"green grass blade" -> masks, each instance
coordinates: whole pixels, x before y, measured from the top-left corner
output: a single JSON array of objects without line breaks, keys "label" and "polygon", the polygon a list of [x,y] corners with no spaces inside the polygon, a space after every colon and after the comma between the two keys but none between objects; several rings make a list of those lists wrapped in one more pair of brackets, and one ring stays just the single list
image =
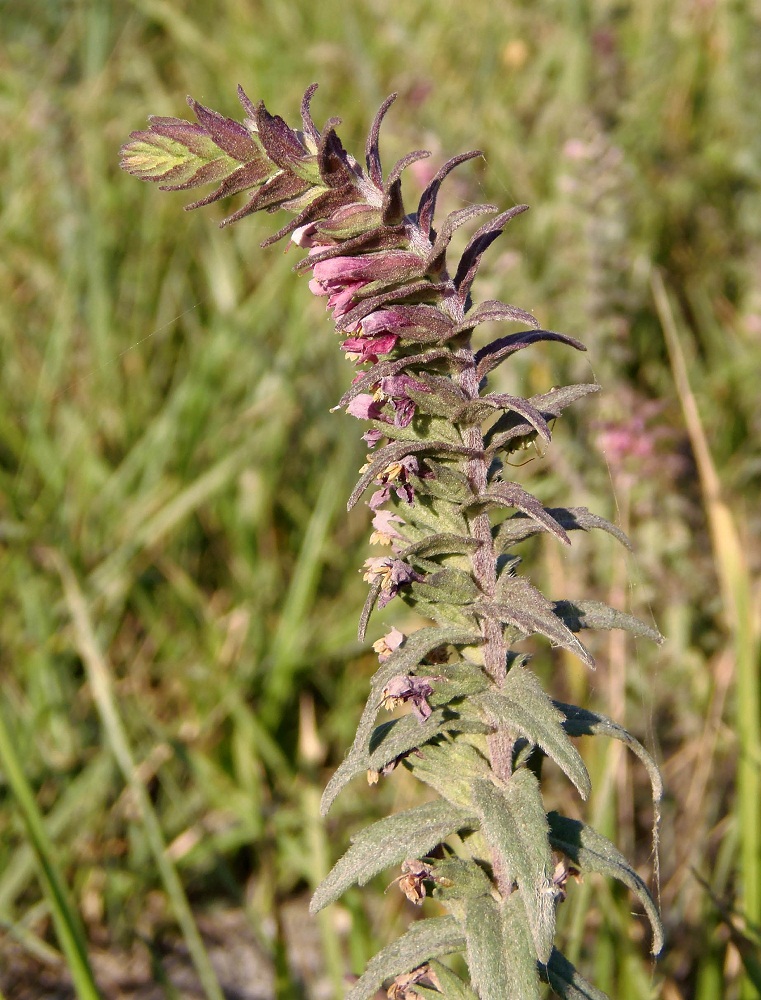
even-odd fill
[{"label": "green grass blade", "polygon": [[72,570],[61,554],[49,551],[49,558],[61,577],[66,603],[73,622],[77,646],[87,674],[92,694],[109,744],[126,783],[135,797],[151,852],[197,973],[208,1000],[224,1000],[221,988],[196,924],[186,895],[176,869],[168,855],[160,823],[137,769],[128,740],[126,730],[118,709],[108,666],[100,650],[84,596]]},{"label": "green grass blade", "polygon": [[43,819],[30,786],[26,779],[3,715],[0,710],[0,764],[19,807],[30,843],[35,853],[39,868],[39,875],[48,900],[57,938],[66,958],[74,987],[80,1000],[100,1000],[101,995],[96,984],[88,959],[85,936],[78,914],[70,898],[65,882],[55,858],[54,848],[48,836]]}]

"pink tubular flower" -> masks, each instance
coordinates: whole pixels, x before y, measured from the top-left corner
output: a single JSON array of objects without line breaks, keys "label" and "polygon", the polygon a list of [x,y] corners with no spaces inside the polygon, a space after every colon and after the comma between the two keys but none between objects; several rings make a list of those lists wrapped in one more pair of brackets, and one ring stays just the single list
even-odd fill
[{"label": "pink tubular flower", "polygon": [[399,250],[391,250],[357,256],[340,256],[318,261],[312,267],[313,277],[308,286],[315,295],[328,297],[328,306],[333,312],[333,319],[337,320],[351,309],[356,302],[355,294],[370,282],[392,283],[407,280],[410,274],[421,267],[421,258],[416,254]]},{"label": "pink tubular flower", "polygon": [[361,419],[365,419],[381,421],[387,423],[391,423],[391,420],[383,414],[382,409],[384,405],[384,401],[379,401],[373,395],[367,394],[359,394],[352,399],[346,407],[347,413]]},{"label": "pink tubular flower", "polygon": [[346,352],[348,358],[355,359],[357,364],[369,363],[376,364],[379,355],[391,353],[399,338],[392,334],[370,337],[362,336],[350,337],[341,344],[341,349]]},{"label": "pink tubular flower", "polygon": [[370,538],[370,544],[392,544],[396,541],[405,541],[402,535],[397,532],[393,526],[394,523],[404,524],[403,519],[387,510],[376,510],[372,523],[374,530]]}]

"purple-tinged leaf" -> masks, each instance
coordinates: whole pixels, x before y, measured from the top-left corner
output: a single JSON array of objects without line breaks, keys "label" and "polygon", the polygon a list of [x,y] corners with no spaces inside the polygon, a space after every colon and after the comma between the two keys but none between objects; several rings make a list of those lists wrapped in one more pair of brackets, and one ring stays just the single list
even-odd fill
[{"label": "purple-tinged leaf", "polygon": [[398,95],[394,92],[383,102],[375,116],[367,139],[365,153],[367,170],[371,180],[379,189],[383,189],[383,178],[381,162],[379,151],[379,135],[381,125],[386,114]]},{"label": "purple-tinged leaf", "polygon": [[570,545],[570,540],[562,527],[547,511],[537,498],[530,494],[516,483],[493,483],[482,493],[472,501],[471,506],[492,504],[514,508],[523,512],[541,524],[551,533],[565,544]]},{"label": "purple-tinged leaf", "polygon": [[304,133],[316,142],[319,140],[320,134],[313,120],[310,107],[312,98],[318,87],[318,83],[313,83],[307,88],[302,99],[300,111]]},{"label": "purple-tinged leaf", "polygon": [[371,313],[390,304],[405,304],[404,300],[415,298],[428,299],[432,298],[439,299],[451,293],[451,289],[448,282],[435,283],[431,281],[421,280],[386,291],[379,294],[373,294],[368,298],[363,299],[353,308],[337,320],[336,327],[339,332],[343,330],[352,329],[363,319]]},{"label": "purple-tinged leaf", "polygon": [[435,273],[444,266],[447,248],[455,231],[472,219],[480,215],[497,211],[497,206],[485,204],[483,205],[472,205],[448,214],[436,238],[426,261],[426,269]]},{"label": "purple-tinged leaf", "polygon": [[527,400],[506,394],[489,394],[479,398],[498,409],[502,409],[514,412],[524,417],[527,421],[548,444],[551,440],[551,433],[546,421],[539,410]]},{"label": "purple-tinged leaf", "polygon": [[486,300],[474,309],[467,313],[464,319],[456,328],[455,333],[464,332],[473,329],[478,325],[488,322],[502,322],[507,321],[523,323],[533,328],[538,328],[538,322],[531,314],[512,305],[496,300]]},{"label": "purple-tinged leaf", "polygon": [[479,156],[483,155],[481,150],[473,150],[451,158],[444,164],[434,176],[424,191],[419,202],[416,216],[418,225],[424,234],[428,235],[430,240],[433,240],[432,224],[438,195],[442,182],[452,170],[462,163]]},{"label": "purple-tinged leaf", "polygon": [[397,161],[390,173],[385,186],[382,207],[382,222],[387,225],[394,225],[402,221],[404,217],[404,208],[401,191],[401,175],[405,168],[413,163],[430,157],[430,151],[418,150],[409,153]]},{"label": "purple-tinged leaf", "polygon": [[477,378],[480,380],[506,358],[515,352],[541,341],[553,341],[563,343],[581,351],[586,351],[586,347],[579,341],[566,335],[544,330],[531,330],[517,333],[500,338],[487,345],[476,353],[477,371]]},{"label": "purple-tinged leaf", "polygon": [[[626,536],[619,528],[603,518],[590,513],[584,506],[576,508],[546,508],[548,514],[567,531],[574,530],[588,531],[594,528],[603,530],[610,534],[623,544],[626,548],[631,549],[631,544]],[[523,513],[516,513],[502,522],[495,530],[494,535],[495,550],[500,553],[507,551],[511,546],[548,529]]]},{"label": "purple-tinged leaf", "polygon": [[454,279],[454,284],[458,291],[459,298],[462,303],[466,302],[483,254],[502,232],[509,221],[516,216],[528,210],[528,205],[518,205],[498,216],[478,229],[467,245],[460,260]]},{"label": "purple-tinged leaf", "polygon": [[404,442],[393,442],[381,448],[360,478],[350,496],[347,506],[347,510],[351,510],[367,488],[386,466],[399,461],[408,455],[428,452],[446,454],[460,454],[465,455],[472,454],[472,450],[463,445],[456,445],[442,441],[406,441]]}]

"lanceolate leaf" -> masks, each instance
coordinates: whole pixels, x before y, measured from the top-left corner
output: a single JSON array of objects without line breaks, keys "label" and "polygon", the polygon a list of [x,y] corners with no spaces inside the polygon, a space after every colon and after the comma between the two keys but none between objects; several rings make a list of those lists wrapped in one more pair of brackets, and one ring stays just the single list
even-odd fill
[{"label": "lanceolate leaf", "polygon": [[[606,531],[622,543],[626,548],[631,549],[631,545],[626,535],[619,528],[603,518],[590,513],[585,507],[577,508],[547,508],[547,513],[567,531],[580,529],[586,531],[596,528]],[[521,511],[501,522],[494,534],[495,545],[500,553],[504,552],[513,545],[546,530],[546,529]]]},{"label": "lanceolate leaf", "polygon": [[425,1000],[436,1000],[443,995],[448,1000],[478,1000],[475,993],[450,969],[439,961],[432,960],[429,964],[441,987],[440,991],[436,992],[417,989],[416,992],[420,992]]},{"label": "lanceolate leaf", "polygon": [[552,878],[553,871],[546,818],[538,783],[532,772],[523,768],[513,774],[509,781],[500,789],[492,780],[478,778],[471,785],[473,805],[481,817],[483,834],[505,863],[511,876],[518,884],[518,890],[525,908],[537,959],[544,964],[548,960],[552,947],[555,929],[554,892]]},{"label": "lanceolate leaf", "polygon": [[583,873],[596,872],[618,880],[628,887],[639,898],[649,919],[653,933],[652,954],[657,956],[663,948],[663,929],[658,911],[645,884],[626,859],[609,840],[582,822],[551,812],[547,815],[550,831],[550,842],[555,849],[564,853]]},{"label": "lanceolate leaf", "polygon": [[388,680],[396,674],[409,673],[431,652],[443,646],[463,646],[483,643],[483,638],[478,632],[454,628],[426,627],[419,630],[406,638],[403,644],[393,652],[372,677],[372,686],[379,688],[386,684]]},{"label": "lanceolate leaf", "polygon": [[382,950],[371,959],[363,975],[348,994],[346,1000],[370,1000],[382,986],[385,980],[410,971],[428,960],[463,950],[465,943],[464,931],[458,921],[452,915],[416,921],[404,935]]},{"label": "lanceolate leaf", "polygon": [[485,758],[472,746],[463,740],[453,739],[442,739],[436,742],[430,742],[414,754],[405,759],[405,766],[411,770],[418,779],[430,785],[443,797],[456,806],[468,809],[472,806],[471,791],[473,781],[489,774],[489,766]]},{"label": "lanceolate leaf", "polygon": [[511,991],[507,993],[508,1000],[540,1000],[541,992],[539,977],[537,973],[537,962],[530,928],[528,924],[526,911],[519,893],[514,893],[504,902],[502,910],[502,934],[506,965],[509,970],[509,976],[506,988]]},{"label": "lanceolate leaf", "polygon": [[517,993],[511,987],[512,970],[508,968],[502,937],[502,923],[498,905],[492,897],[482,896],[467,901],[465,908],[465,928],[468,964],[472,983],[482,1000],[528,1000],[528,998]]},{"label": "lanceolate leaf", "polygon": [[621,742],[628,746],[644,765],[650,778],[653,802],[657,808],[663,794],[663,783],[656,763],[643,745],[623,727],[606,716],[575,706],[552,700],[553,704],[565,715],[564,729],[570,736],[603,735]]},{"label": "lanceolate leaf", "polygon": [[465,827],[474,828],[478,823],[477,818],[454,808],[447,802],[438,800],[391,816],[371,825],[356,836],[352,846],[333,868],[314,893],[309,910],[315,913],[336,899],[353,884],[364,885],[378,873],[408,858],[421,858],[450,835]]},{"label": "lanceolate leaf", "polygon": [[607,995],[586,981],[575,968],[558,950],[554,948],[545,972],[546,980],[550,985],[554,993],[563,1000],[611,1000]]},{"label": "lanceolate leaf", "polygon": [[[325,815],[340,791],[355,777],[368,771],[380,771],[390,762],[443,733],[452,730],[458,730],[463,724],[456,715],[442,708],[434,711],[428,719],[422,723],[412,715],[393,720],[376,727],[371,722],[369,728],[358,734],[352,747],[347,756],[328,782],[322,797],[321,812]],[[377,714],[377,705],[372,718]]]},{"label": "lanceolate leaf", "polygon": [[510,507],[521,511],[536,521],[565,544],[571,544],[564,530],[554,519],[537,499],[515,483],[493,483],[488,489],[472,502],[472,506],[485,504],[489,505]]},{"label": "lanceolate leaf", "polygon": [[500,580],[501,602],[482,601],[479,606],[485,615],[515,626],[527,635],[538,634],[545,636],[557,645],[570,650],[590,667],[594,667],[594,660],[586,649],[555,613],[551,603],[523,577]]},{"label": "lanceolate leaf", "polygon": [[516,734],[524,737],[539,747],[558,764],[577,788],[584,799],[588,797],[591,787],[588,771],[580,755],[562,727],[564,717],[544,692],[537,678],[531,671],[515,665],[509,672],[504,685],[499,691],[491,689],[476,696],[475,700],[489,716]]},{"label": "lanceolate leaf", "polygon": [[647,638],[659,644],[663,643],[664,639],[659,632],[633,616],[617,610],[601,602],[595,601],[558,601],[553,604],[555,612],[574,633],[586,629],[623,629],[637,636]]}]

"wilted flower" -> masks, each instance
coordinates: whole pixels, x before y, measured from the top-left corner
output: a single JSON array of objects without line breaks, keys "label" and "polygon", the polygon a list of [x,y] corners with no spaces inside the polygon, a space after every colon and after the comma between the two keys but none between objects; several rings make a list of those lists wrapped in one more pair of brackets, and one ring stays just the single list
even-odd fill
[{"label": "wilted flower", "polygon": [[431,716],[432,710],[426,699],[434,692],[430,682],[444,679],[440,677],[421,677],[409,675],[400,675],[391,679],[384,689],[382,695],[382,705],[388,712],[408,701],[412,702],[413,713],[422,723]]},{"label": "wilted flower", "polygon": [[411,566],[402,560],[391,557],[368,558],[363,565],[364,571],[363,578],[366,582],[373,583],[380,580],[381,588],[378,600],[378,607],[383,608],[398,593],[400,588],[416,580],[422,580],[422,575],[413,570]]},{"label": "wilted flower", "polygon": [[394,627],[385,635],[373,643],[373,648],[378,655],[378,659],[380,663],[384,663],[396,649],[400,647],[405,638],[404,633]]}]

